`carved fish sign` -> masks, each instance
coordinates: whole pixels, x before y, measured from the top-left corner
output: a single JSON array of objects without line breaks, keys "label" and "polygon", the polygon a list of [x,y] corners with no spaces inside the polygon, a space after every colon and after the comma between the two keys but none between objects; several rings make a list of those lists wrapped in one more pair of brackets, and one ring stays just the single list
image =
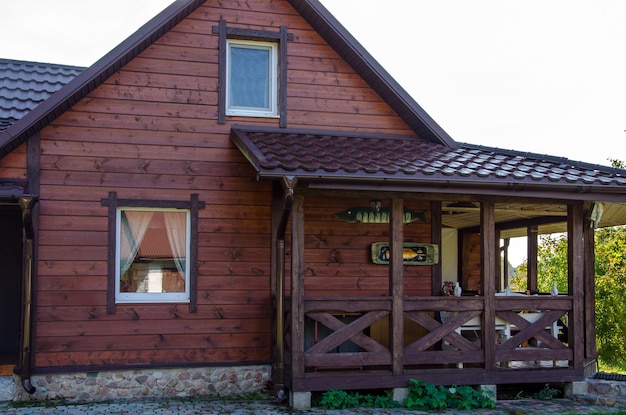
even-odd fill
[{"label": "carved fish sign", "polygon": [[[381,208],[377,211],[367,207],[353,207],[341,212],[339,212],[333,215],[336,219],[350,223],[389,223],[390,219],[390,208]],[[427,223],[427,218],[426,211],[420,212],[419,213],[405,208],[403,215],[403,224],[411,223],[420,220]]]},{"label": "carved fish sign", "polygon": [[[438,263],[439,248],[436,244],[415,243],[405,242],[403,245],[402,256],[404,266],[405,265],[430,265]],[[389,264],[391,253],[390,247],[388,242],[377,242],[372,244],[371,251],[372,262],[376,264]]]}]

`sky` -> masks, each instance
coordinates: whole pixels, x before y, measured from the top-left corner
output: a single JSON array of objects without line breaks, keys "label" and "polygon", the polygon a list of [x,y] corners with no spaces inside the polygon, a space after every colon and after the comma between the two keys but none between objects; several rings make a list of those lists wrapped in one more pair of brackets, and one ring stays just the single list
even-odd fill
[{"label": "sky", "polygon": [[[320,0],[331,12],[455,141],[563,157],[595,164],[610,165],[610,159],[626,161],[626,0]],[[167,0],[0,0],[0,58],[90,66],[173,1]]]}]

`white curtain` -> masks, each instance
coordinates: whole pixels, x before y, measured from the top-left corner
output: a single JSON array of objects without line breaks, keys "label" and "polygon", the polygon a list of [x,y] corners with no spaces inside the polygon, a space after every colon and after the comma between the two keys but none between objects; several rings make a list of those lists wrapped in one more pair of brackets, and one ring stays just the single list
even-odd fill
[{"label": "white curtain", "polygon": [[184,280],[185,276],[186,242],[186,231],[187,217],[186,213],[180,212],[166,212],[164,215],[167,233],[170,246],[177,269],[181,274]]},{"label": "white curtain", "polygon": [[153,212],[145,211],[135,211],[127,210],[121,212],[120,260],[120,277],[125,274],[130,267],[134,260],[153,216]]}]

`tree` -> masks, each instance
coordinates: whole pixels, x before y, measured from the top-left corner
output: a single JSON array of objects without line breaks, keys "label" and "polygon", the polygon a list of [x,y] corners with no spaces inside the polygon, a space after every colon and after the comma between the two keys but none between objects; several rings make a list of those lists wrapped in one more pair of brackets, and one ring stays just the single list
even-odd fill
[{"label": "tree", "polygon": [[[596,298],[596,329],[598,350],[601,360],[608,363],[623,363],[626,359],[626,313],[626,227],[619,227],[601,228],[595,231],[595,276]],[[540,292],[549,292],[552,285],[556,281],[560,292],[567,292],[567,239],[565,234],[541,236],[538,246],[538,286]],[[511,278],[511,288],[515,291],[526,291],[527,261],[517,267],[517,274]]]},{"label": "tree", "polygon": [[[549,234],[539,236],[538,250],[537,254],[538,270],[538,290],[545,293],[549,292],[556,281],[557,287],[561,293],[568,292],[568,282],[567,241],[566,234]],[[526,259],[517,267],[515,275],[510,280],[510,286],[512,291],[525,292],[527,289],[527,281],[528,263]]]},{"label": "tree", "polygon": [[596,300],[596,323],[598,350],[602,360],[613,363],[622,363],[626,361],[626,322],[624,318],[626,314],[626,227],[614,227],[600,229],[595,232],[596,254],[595,272]]}]

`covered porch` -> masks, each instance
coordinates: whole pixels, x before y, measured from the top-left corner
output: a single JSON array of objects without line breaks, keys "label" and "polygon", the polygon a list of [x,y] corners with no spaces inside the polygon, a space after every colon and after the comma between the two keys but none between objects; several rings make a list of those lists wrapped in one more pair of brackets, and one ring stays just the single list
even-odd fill
[{"label": "covered porch", "polygon": [[[278,270],[274,288],[276,303],[276,362],[275,381],[293,392],[338,389],[361,389],[407,387],[410,378],[445,385],[567,382],[585,379],[586,370],[594,370],[595,346],[593,303],[593,250],[585,252],[585,245],[593,246],[593,228],[588,218],[591,205],[578,202],[565,204],[565,213],[558,221],[568,232],[570,265],[569,269],[568,291],[554,295],[536,292],[536,272],[529,272],[528,287],[535,295],[503,292],[506,282],[501,265],[501,236],[513,232],[511,216],[497,214],[504,206],[487,198],[472,201],[478,208],[471,214],[478,218],[479,258],[479,283],[470,288],[472,281],[463,259],[465,250],[475,249],[459,231],[459,267],[457,276],[444,275],[445,249],[433,264],[421,267],[430,269],[430,281],[411,277],[408,284],[404,275],[410,267],[403,259],[404,242],[415,239],[415,224],[402,223],[406,204],[415,205],[416,198],[423,204],[424,194],[391,194],[382,202],[390,206],[390,223],[358,223],[358,232],[378,237],[377,228],[387,228],[390,254],[389,263],[383,266],[389,277],[377,296],[355,296],[349,283],[342,289],[342,275],[336,274],[337,287],[327,287],[326,296],[314,281],[318,274],[316,262],[319,246],[311,241],[307,220],[313,221],[322,235],[337,235],[320,224],[315,212],[307,215],[307,199],[314,199],[312,210],[319,211],[322,199],[344,199],[345,195],[296,187],[294,191],[276,197],[291,205],[291,239],[285,256],[277,249],[274,267]],[[430,233],[429,243],[441,248],[449,201],[431,200],[428,222]],[[541,218],[515,219],[518,233],[520,228],[529,231],[529,247],[536,246],[537,229],[546,219],[542,213]],[[445,296],[441,294],[442,281],[457,277],[466,294],[459,296]],[[367,265],[361,264],[362,284],[372,275]],[[357,200],[368,200],[372,193],[353,194]],[[283,230],[277,228],[275,241],[279,247]],[[418,290],[410,286],[417,281],[424,285]],[[342,253],[342,241],[339,246],[327,248]],[[280,262],[290,256],[291,261],[283,268]],[[473,226],[465,226],[465,233],[470,232]],[[557,229],[554,221],[550,221],[550,228]],[[352,272],[346,267],[334,267]]]},{"label": "covered porch", "polygon": [[[594,228],[626,224],[625,171],[532,154],[463,145],[450,147],[413,137],[358,133],[242,128],[232,129],[231,138],[257,171],[257,178],[273,180],[272,205],[271,290],[274,308],[273,357],[275,387],[297,393],[338,389],[406,388],[411,378],[440,385],[493,385],[515,383],[573,382],[584,379],[596,369],[594,282]],[[557,293],[539,292],[537,259],[538,235],[564,231],[568,242],[567,280]],[[528,272],[525,286],[509,294],[507,242],[513,237],[527,237]],[[460,283],[461,296],[442,295],[443,282]]]}]

